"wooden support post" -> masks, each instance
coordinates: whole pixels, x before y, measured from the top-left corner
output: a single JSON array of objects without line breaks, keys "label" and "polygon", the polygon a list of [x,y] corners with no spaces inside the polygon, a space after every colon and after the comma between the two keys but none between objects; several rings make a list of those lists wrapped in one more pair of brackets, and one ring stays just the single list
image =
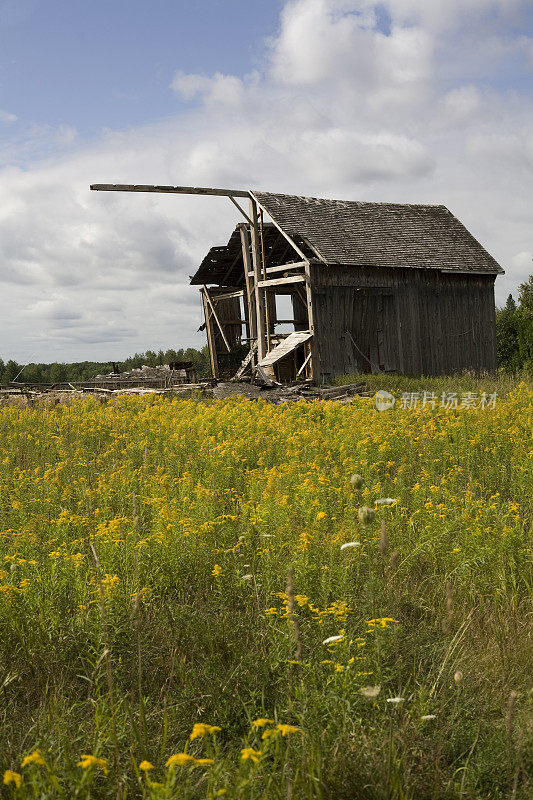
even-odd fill
[{"label": "wooden support post", "polygon": [[217,323],[219,329],[225,345],[229,353],[231,349],[229,344],[222,325],[219,319],[215,309],[214,304],[208,290],[204,284],[203,289],[204,295],[211,309],[212,315]]},{"label": "wooden support post", "polygon": [[241,240],[241,244],[244,268],[245,283],[246,287],[249,328],[248,334],[248,338],[254,340],[257,338],[256,310],[256,303],[253,280],[250,278],[255,274],[252,272],[250,232],[245,224],[239,224]]},{"label": "wooden support post", "polygon": [[215,337],[212,322],[211,313],[204,290],[203,285],[200,290],[202,297],[206,330],[210,360],[211,371],[213,379],[218,379],[218,362],[215,344]]},{"label": "wooden support post", "polygon": [[[271,349],[271,335],[274,331],[273,325],[271,325],[271,312],[274,311],[273,315],[275,319],[275,297],[271,297],[270,293],[265,290],[265,318],[266,340],[266,348],[267,354]],[[260,248],[261,255],[262,275],[263,282],[267,279],[264,245],[263,209],[260,209],[259,214]]]},{"label": "wooden support post", "polygon": [[254,285],[256,304],[256,314],[258,353],[258,360],[261,361],[265,356],[267,352],[266,347],[266,323],[265,292],[258,285],[261,279],[261,253],[259,235],[257,203],[252,199],[250,199],[250,217],[252,221],[251,232],[251,246],[254,277]]},{"label": "wooden support post", "polygon": [[[306,299],[308,318],[308,328],[311,333],[315,334],[314,319],[312,297],[312,273],[311,275],[312,265],[308,262],[305,263],[305,278],[306,276],[305,287]],[[320,361],[319,350],[317,341],[317,337],[314,334],[309,344],[311,357],[309,362],[310,372],[310,376],[308,376],[318,383],[320,376]]]}]

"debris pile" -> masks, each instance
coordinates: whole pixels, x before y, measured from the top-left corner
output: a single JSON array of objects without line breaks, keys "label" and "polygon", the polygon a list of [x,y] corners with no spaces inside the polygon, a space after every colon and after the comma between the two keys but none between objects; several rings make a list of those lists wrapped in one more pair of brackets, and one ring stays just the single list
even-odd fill
[{"label": "debris pile", "polygon": [[261,398],[274,403],[296,402],[300,400],[333,400],[344,403],[352,402],[354,395],[369,396],[375,393],[366,391],[366,383],[349,384],[342,386],[316,386],[309,381],[283,385],[271,382],[266,385],[258,385],[234,382],[219,382],[211,389],[214,399],[222,399],[234,395],[241,395],[251,399]]},{"label": "debris pile", "polygon": [[210,380],[192,383],[170,383],[151,385],[155,381],[161,380],[158,374],[157,379],[148,374],[146,369],[135,371],[141,374],[141,379],[137,379],[132,375],[126,379],[123,375],[115,376],[98,376],[94,379],[85,383],[45,384],[22,384],[12,383],[5,387],[0,387],[0,406],[10,406],[29,407],[35,404],[44,405],[54,405],[60,403],[69,403],[73,400],[90,395],[103,402],[107,402],[123,395],[137,395],[154,394],[172,397],[197,397],[207,399],[220,400],[231,396],[238,395],[254,400],[261,398],[269,402],[277,404],[302,400],[331,400],[342,403],[349,403],[353,401],[354,396],[370,396],[375,393],[366,390],[366,384],[360,383],[341,386],[317,386],[308,381],[285,385],[271,383],[264,385],[233,381],[226,382]]},{"label": "debris pile", "polygon": [[98,375],[90,382],[110,384],[116,384],[131,383],[149,388],[165,388],[176,385],[195,382],[196,377],[193,363],[189,361],[183,361],[151,367],[147,365],[120,373],[112,372],[106,375]]}]

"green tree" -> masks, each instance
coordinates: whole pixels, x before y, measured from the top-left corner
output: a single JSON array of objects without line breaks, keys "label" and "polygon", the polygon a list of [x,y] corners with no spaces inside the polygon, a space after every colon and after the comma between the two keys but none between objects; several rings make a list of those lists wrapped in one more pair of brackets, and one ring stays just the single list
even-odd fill
[{"label": "green tree", "polygon": [[53,383],[59,383],[68,380],[68,369],[66,364],[56,362],[52,364],[50,371],[50,381]]},{"label": "green tree", "polygon": [[519,288],[519,305],[516,312],[517,322],[517,335],[519,355],[522,367],[526,369],[533,369],[533,273],[527,281],[521,284]]},{"label": "green tree", "polygon": [[20,372],[21,366],[14,360],[11,359],[6,363],[2,379],[4,383],[7,383],[14,380]]},{"label": "green tree", "polygon": [[496,310],[497,355],[499,366],[507,372],[515,372],[521,367],[521,361],[519,352],[518,335],[518,321],[516,304],[511,294],[507,298],[506,305],[502,308]]}]

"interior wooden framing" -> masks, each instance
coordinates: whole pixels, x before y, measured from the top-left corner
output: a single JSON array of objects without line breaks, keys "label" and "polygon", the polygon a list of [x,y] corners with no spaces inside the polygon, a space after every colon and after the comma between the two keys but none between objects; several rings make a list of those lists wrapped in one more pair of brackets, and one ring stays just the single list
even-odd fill
[{"label": "interior wooden framing", "polygon": [[[241,249],[222,278],[218,277],[216,286],[200,285],[212,374],[214,378],[242,377],[248,371],[253,372],[265,356],[290,334],[275,331],[280,324],[294,326],[294,332],[313,331],[313,319],[309,272],[310,265],[314,259],[302,249],[304,243],[297,244],[272,223],[265,223],[263,211],[251,195],[247,214],[239,204],[235,203],[247,221],[238,225]],[[316,366],[313,361],[313,339],[311,338],[272,366],[263,368],[267,377],[283,383],[299,377],[316,380]],[[231,376],[227,357],[242,343],[247,344],[247,351],[236,371]],[[293,316],[279,320],[276,309],[276,296],[290,296]],[[236,276],[236,262],[240,262],[240,274]]]}]

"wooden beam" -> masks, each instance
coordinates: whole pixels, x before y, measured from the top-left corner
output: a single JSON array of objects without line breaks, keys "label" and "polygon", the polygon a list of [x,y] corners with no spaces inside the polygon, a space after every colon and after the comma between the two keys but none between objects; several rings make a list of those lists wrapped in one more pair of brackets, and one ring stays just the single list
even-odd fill
[{"label": "wooden beam", "polygon": [[439,271],[442,273],[447,274],[474,275],[479,275],[486,276],[490,275],[495,277],[499,274],[504,274],[502,273],[498,273],[495,271],[464,270],[452,269],[440,269]]},{"label": "wooden beam", "polygon": [[230,299],[243,297],[244,289],[218,295],[213,295],[212,298],[213,302],[217,302],[220,300],[226,300]]},{"label": "wooden beam", "polygon": [[196,187],[157,185],[139,185],[117,184],[91,184],[90,189],[96,191],[148,192],[153,193],[164,193],[187,194],[210,196],[243,197],[247,198],[251,195],[248,191],[242,190]]},{"label": "wooden beam", "polygon": [[287,277],[274,279],[261,280],[256,284],[260,288],[268,288],[281,285],[293,284],[306,282],[306,277],[303,275],[295,275]]},{"label": "wooden beam", "polygon": [[231,380],[238,380],[244,373],[249,365],[251,365],[254,357],[255,352],[257,348],[257,344],[258,343],[254,342],[248,353],[242,362],[236,374]]},{"label": "wooden beam", "polygon": [[245,218],[250,225],[252,225],[252,221],[232,195],[229,195],[229,198],[234,205]]},{"label": "wooden beam", "polygon": [[[271,267],[267,267],[266,270],[267,274],[272,274],[280,272],[288,271],[292,271],[294,269],[300,269],[304,268],[307,262],[300,261],[296,262],[288,263],[283,265]],[[251,272],[249,277],[253,277],[253,272]]]},{"label": "wooden beam", "polygon": [[310,349],[309,352],[302,365],[298,371],[297,373],[297,377],[302,373],[307,365],[311,358],[312,353]]},{"label": "wooden beam", "polygon": [[256,305],[257,340],[258,344],[258,361],[262,360],[266,354],[266,317],[265,294],[259,287],[261,279],[261,256],[259,236],[258,217],[257,205],[254,199],[250,198],[250,216],[252,220],[251,233],[251,246],[254,277],[254,282]]}]

